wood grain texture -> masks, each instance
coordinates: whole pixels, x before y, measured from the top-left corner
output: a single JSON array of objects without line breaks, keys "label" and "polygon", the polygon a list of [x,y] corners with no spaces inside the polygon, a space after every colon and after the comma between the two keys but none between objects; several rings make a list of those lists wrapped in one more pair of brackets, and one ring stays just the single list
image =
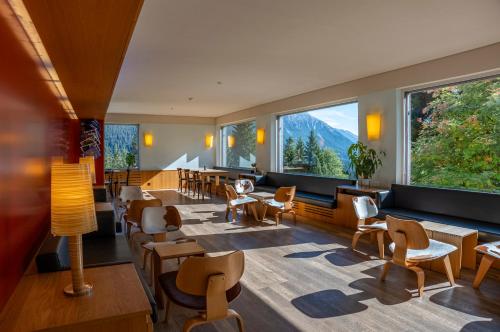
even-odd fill
[{"label": "wood grain texture", "polygon": [[[493,269],[488,272],[478,292],[471,287],[475,272],[464,268],[456,287],[450,287],[445,275],[425,269],[424,297],[416,299],[416,274],[393,264],[385,282],[380,282],[379,277],[385,261],[378,259],[378,247],[361,239],[357,246],[364,254],[350,250],[352,234],[335,225],[318,222],[321,227],[309,225],[303,217],[297,216],[297,226],[293,226],[290,217],[285,217],[282,224],[275,226],[272,219],[262,222],[255,222],[252,217],[244,217],[236,223],[229,223],[224,220],[226,200],[218,197],[210,201],[196,200],[170,190],[150,192],[162,200],[164,205],[176,205],[183,220],[182,234],[194,239],[207,249],[208,255],[219,255],[234,250],[245,250],[245,270],[241,282],[243,289],[241,295],[230,305],[244,318],[246,330],[262,332],[275,331],[434,331],[494,331],[500,329],[500,308],[497,303],[500,296],[500,274]],[[182,331],[182,325],[196,312],[171,304],[168,323],[157,323],[154,330],[170,332]],[[236,321],[226,320],[198,327],[193,331],[202,332],[237,331]],[[163,261],[164,272],[178,269],[177,261]],[[138,261],[142,260],[140,244],[142,240],[138,237],[133,245]]]},{"label": "wood grain texture", "polygon": [[148,321],[151,308],[134,267],[131,263],[111,266],[85,269],[85,279],[94,285],[92,296],[78,297],[66,297],[62,290],[71,280],[71,275],[69,271],[30,275],[23,277],[13,296],[8,303],[0,318],[0,330],[21,332],[38,330],[55,331],[148,331]]},{"label": "wood grain texture", "polygon": [[24,0],[25,5],[72,104],[79,118],[83,119],[88,118],[104,119],[112,94],[134,27],[142,6],[143,0],[74,0],[70,1],[62,0]]}]

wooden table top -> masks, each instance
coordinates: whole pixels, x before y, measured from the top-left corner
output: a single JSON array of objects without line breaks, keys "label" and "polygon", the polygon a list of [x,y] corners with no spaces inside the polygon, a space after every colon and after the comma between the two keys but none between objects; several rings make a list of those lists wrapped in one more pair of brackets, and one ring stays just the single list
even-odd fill
[{"label": "wooden table top", "polygon": [[422,221],[421,224],[426,230],[434,231],[464,237],[472,234],[476,234],[479,232],[476,230],[461,227],[443,224],[429,221]]},{"label": "wooden table top", "polygon": [[24,276],[0,316],[0,331],[14,331],[18,332],[38,330],[88,323],[94,321],[140,314],[146,315],[151,313],[151,307],[133,264],[120,264],[117,265],[85,269],[84,273],[85,281],[93,285],[93,292],[91,296],[75,297],[69,297],[63,294],[64,287],[71,283],[71,275],[70,271],[36,274]]},{"label": "wooden table top", "polygon": [[355,185],[341,185],[337,186],[337,191],[338,189],[342,190],[346,190],[358,192],[363,193],[384,193],[389,192],[389,190],[384,188],[379,188],[363,186]]},{"label": "wooden table top", "polygon": [[206,249],[196,242],[187,242],[183,243],[168,243],[160,244],[162,243],[155,244],[154,250],[158,255],[162,259],[167,259],[183,257],[204,254],[206,251]]},{"label": "wooden table top", "polygon": [[229,171],[213,169],[198,169],[196,170],[205,175],[224,175],[229,174]]},{"label": "wooden table top", "polygon": [[270,199],[274,198],[274,193],[262,192],[251,192],[253,193],[249,193],[248,196],[254,198],[258,200],[263,200]]}]

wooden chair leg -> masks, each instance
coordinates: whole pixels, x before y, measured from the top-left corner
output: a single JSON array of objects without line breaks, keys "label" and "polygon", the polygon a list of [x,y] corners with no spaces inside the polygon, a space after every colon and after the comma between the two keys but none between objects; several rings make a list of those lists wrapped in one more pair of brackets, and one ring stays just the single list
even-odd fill
[{"label": "wooden chair leg", "polygon": [[379,253],[379,257],[382,259],[384,259],[384,231],[378,231],[377,234],[377,240]]},{"label": "wooden chair leg", "polygon": [[479,268],[473,282],[473,288],[479,288],[480,285],[489,269],[495,260],[495,258],[491,256],[487,255],[483,255]]},{"label": "wooden chair leg", "polygon": [[358,241],[361,235],[363,235],[363,232],[361,231],[356,231],[353,237],[352,242],[352,249],[354,250],[356,247]]},{"label": "wooden chair leg", "polygon": [[449,255],[446,255],[444,259],[443,258],[443,262],[445,270],[447,276],[451,286],[454,286],[455,284],[453,273],[450,262]]},{"label": "wooden chair leg", "polygon": [[392,262],[388,261],[384,264],[383,270],[381,276],[381,281],[385,281],[386,277],[391,266]]},{"label": "wooden chair leg", "polygon": [[170,307],[170,300],[166,295],[165,298],[165,314],[163,323],[166,324],[168,324],[169,311]]},{"label": "wooden chair leg", "polygon": [[425,274],[422,268],[421,268],[417,266],[410,266],[409,269],[413,271],[417,274],[417,287],[419,295],[419,297],[422,297],[423,295],[424,288]]},{"label": "wooden chair leg", "polygon": [[207,319],[206,321],[202,316],[195,316],[197,317],[193,317],[186,320],[183,327],[183,332],[187,332],[191,331],[194,327],[204,324],[208,323]]},{"label": "wooden chair leg", "polygon": [[144,270],[146,269],[146,265],[147,259],[149,252],[147,249],[144,249],[143,262],[142,269]]},{"label": "wooden chair leg", "polygon": [[290,213],[291,215],[292,213],[294,225],[296,225],[296,215],[295,211],[291,210]]},{"label": "wooden chair leg", "polygon": [[228,206],[226,209],[225,219],[228,220],[229,213],[230,209]]},{"label": "wooden chair leg", "polygon": [[233,218],[232,222],[238,221],[237,220],[237,209],[238,208],[234,207],[232,209],[232,220]]},{"label": "wooden chair leg", "polygon": [[228,309],[228,317],[232,317],[236,318],[236,319],[238,326],[239,332],[244,332],[244,326],[242,317],[235,311],[231,309]]},{"label": "wooden chair leg", "polygon": [[277,212],[275,215],[275,223],[277,227],[280,222],[280,212]]}]

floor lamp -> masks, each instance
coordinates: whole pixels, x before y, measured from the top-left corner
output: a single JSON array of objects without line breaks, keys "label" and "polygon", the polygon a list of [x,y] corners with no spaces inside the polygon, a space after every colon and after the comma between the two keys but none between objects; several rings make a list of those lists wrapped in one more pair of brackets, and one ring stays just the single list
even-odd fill
[{"label": "floor lamp", "polygon": [[92,178],[88,164],[61,164],[57,165],[52,165],[51,174],[51,231],[54,236],[67,236],[71,264],[72,284],[68,285],[64,290],[65,294],[72,296],[79,296],[91,294],[92,289],[92,285],[85,283],[83,275],[82,234],[88,233],[97,230],[97,226],[92,185]]}]

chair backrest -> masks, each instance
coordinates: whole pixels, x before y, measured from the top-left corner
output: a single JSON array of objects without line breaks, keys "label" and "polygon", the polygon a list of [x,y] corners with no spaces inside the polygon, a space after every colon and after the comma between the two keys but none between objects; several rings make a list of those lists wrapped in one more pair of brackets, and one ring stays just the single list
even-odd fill
[{"label": "chair backrest", "polygon": [[249,179],[237,179],[239,180],[235,180],[235,189],[238,194],[246,194],[250,193],[254,191],[254,186],[251,180]]},{"label": "chair backrest", "polygon": [[243,274],[245,261],[243,251],[235,251],[225,255],[213,257],[189,257],[181,264],[176,280],[176,284],[179,290],[192,295],[203,296],[207,296],[208,281],[209,277],[214,275],[223,274],[225,283],[224,287],[224,291],[226,291],[234,286],[240,279]]},{"label": "chair backrest", "polygon": [[352,198],[353,204],[354,209],[357,216],[358,220],[364,220],[368,218],[374,217],[379,214],[378,213],[378,209],[375,203],[371,197],[367,196],[362,196],[358,197],[354,197]]},{"label": "chair backrest", "polygon": [[292,187],[282,187],[278,188],[274,196],[274,198],[277,202],[286,203],[291,203],[293,200],[295,196],[296,187],[294,186],[290,186]]},{"label": "chair backrest", "polygon": [[149,234],[154,234],[166,232],[166,227],[165,216],[167,212],[165,207],[159,206],[161,207],[144,207],[142,214],[142,229],[144,233]]},{"label": "chair backrest", "polygon": [[178,177],[180,180],[183,176],[183,172],[182,168],[177,168],[178,176]]},{"label": "chair backrest", "polygon": [[401,234],[404,234],[406,241],[406,249],[425,249],[429,247],[429,239],[427,234],[424,228],[418,221],[414,220],[408,220],[396,218],[388,215],[386,217],[386,221],[388,229],[388,233],[395,243],[397,248],[399,244],[397,240]]},{"label": "chair backrest", "polygon": [[201,178],[200,171],[192,171],[192,176],[195,181],[201,181]]},{"label": "chair backrest", "polygon": [[189,179],[190,177],[190,169],[183,169],[185,179]]},{"label": "chair backrest", "polygon": [[144,208],[149,207],[161,207],[163,202],[159,199],[153,199],[151,200],[133,200],[130,205],[130,207],[127,214],[127,219],[128,221],[132,221],[138,224],[139,225],[141,225],[142,219],[142,213]]},{"label": "chair backrest", "polygon": [[182,226],[182,220],[178,210],[175,206],[166,206],[166,213],[163,218],[166,222],[166,226],[174,226],[178,228],[179,230]]},{"label": "chair backrest", "polygon": [[120,191],[119,197],[120,201],[124,203],[133,201],[134,200],[140,200],[144,199],[142,189],[138,186],[121,186]]},{"label": "chair backrest", "polygon": [[225,187],[226,196],[229,203],[230,200],[237,199],[238,197],[238,195],[234,187],[231,185],[226,184]]}]

